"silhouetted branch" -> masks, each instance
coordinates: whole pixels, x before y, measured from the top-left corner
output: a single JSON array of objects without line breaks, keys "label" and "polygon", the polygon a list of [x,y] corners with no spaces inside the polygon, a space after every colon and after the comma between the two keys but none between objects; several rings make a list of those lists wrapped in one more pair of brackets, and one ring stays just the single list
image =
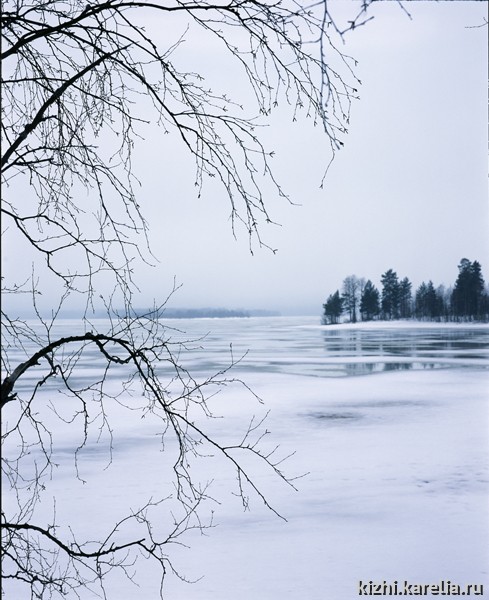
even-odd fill
[{"label": "silhouetted branch", "polygon": [[[81,596],[80,588],[107,598],[105,579],[110,570],[119,569],[131,581],[135,580],[135,560],[141,555],[159,564],[162,581],[167,571],[185,579],[173,566],[166,549],[192,530],[202,531],[213,525],[201,516],[202,503],[213,498],[209,487],[191,467],[201,458],[223,460],[234,474],[238,494],[247,509],[251,493],[277,514],[247,462],[248,457],[294,487],[281,468],[284,457],[266,447],[267,431],[261,418],[252,419],[241,440],[222,440],[208,427],[214,415],[210,401],[219,391],[234,383],[249,387],[229,373],[240,361],[231,352],[228,366],[198,381],[184,365],[183,357],[195,341],[174,340],[160,319],[163,307],[139,316],[133,309],[135,261],[151,261],[146,222],[134,189],[140,183],[133,171],[133,148],[147,124],[155,125],[162,134],[171,133],[194,163],[193,179],[198,197],[204,194],[207,178],[215,179],[229,201],[232,228],[243,226],[250,240],[264,246],[261,225],[274,222],[264,198],[290,201],[272,169],[273,152],[260,137],[260,129],[280,104],[289,107],[292,120],[305,119],[322,128],[329,151],[325,167],[341,147],[348,128],[350,109],[359,82],[354,72],[355,60],[341,51],[345,34],[369,22],[367,10],[373,0],[365,0],[346,24],[334,20],[327,0],[306,5],[290,0],[273,3],[258,0],[186,1],[108,0],[89,4],[80,0],[5,0],[2,5],[2,44],[1,48],[2,228],[15,241],[3,250],[33,257],[31,288],[21,273],[1,282],[5,294],[32,294],[33,322],[2,311],[2,474],[9,502],[2,517],[3,578],[28,588],[31,598]],[[60,440],[67,431],[77,430],[71,451],[74,477],[84,482],[80,456],[93,439],[108,438],[108,463],[112,462],[114,432],[111,416],[119,407],[129,415],[155,418],[170,465],[173,491],[120,518],[93,542],[57,522],[55,506],[49,519],[39,508],[55,469]],[[204,73],[193,71],[183,51],[186,42],[194,38],[216,45],[245,86],[236,99],[211,86]],[[56,333],[56,324],[65,301],[80,292],[86,308],[76,331]],[[179,511],[164,535],[156,530],[153,510],[173,499]],[[55,300],[51,320],[43,317],[37,307],[37,298],[46,288]],[[88,317],[101,290],[108,326]],[[82,370],[90,365],[90,378]]]}]

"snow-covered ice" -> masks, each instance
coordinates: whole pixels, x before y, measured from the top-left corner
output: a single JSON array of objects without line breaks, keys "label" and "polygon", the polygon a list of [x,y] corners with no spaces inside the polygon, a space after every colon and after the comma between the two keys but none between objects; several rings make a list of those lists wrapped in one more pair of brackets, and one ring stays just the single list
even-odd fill
[{"label": "snow-covered ice", "polygon": [[[260,468],[256,468],[256,480],[284,521],[266,509],[258,498],[251,497],[250,510],[246,512],[232,492],[236,491],[233,472],[212,457],[195,464],[201,481],[214,480],[211,492],[221,504],[204,505],[204,512],[213,510],[216,527],[202,535],[189,535],[189,548],[174,547],[174,563],[187,577],[201,580],[189,585],[168,577],[165,590],[172,600],[349,600],[358,597],[358,581],[393,581],[434,584],[446,579],[459,584],[483,584],[489,593],[489,327],[406,323],[324,327],[314,318],[259,318],[255,319],[198,320],[176,324],[191,337],[210,332],[183,360],[197,375],[206,376],[229,363],[231,342],[234,358],[249,351],[234,371],[266,402],[262,407],[243,387],[233,385],[215,398],[210,406],[223,418],[209,421],[208,428],[217,439],[239,439],[253,414],[262,415],[271,410],[265,425],[273,433],[263,441],[286,455],[295,452],[282,466],[289,476],[300,475],[295,491]],[[73,520],[84,532],[95,532],[119,514],[168,489],[157,423],[122,412],[113,414],[114,462],[107,469],[108,451],[102,442],[90,446],[79,462],[86,485],[72,478],[69,434],[57,455],[61,466],[47,490],[44,505],[48,512],[55,493],[59,519]],[[138,588],[117,577],[111,584],[116,600],[157,598],[158,583],[144,562],[138,562]]]}]

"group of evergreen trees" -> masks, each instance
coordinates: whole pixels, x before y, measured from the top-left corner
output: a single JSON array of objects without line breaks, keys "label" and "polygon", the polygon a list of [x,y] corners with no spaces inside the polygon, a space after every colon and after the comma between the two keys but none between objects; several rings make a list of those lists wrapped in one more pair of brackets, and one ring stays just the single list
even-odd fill
[{"label": "group of evergreen trees", "polygon": [[447,321],[489,321],[489,293],[486,289],[480,263],[463,258],[458,266],[459,274],[453,287],[446,288],[442,285],[435,287],[432,281],[422,283],[413,294],[411,281],[406,277],[400,279],[395,271],[390,269],[381,276],[382,291],[369,280],[352,275],[345,278],[341,289],[330,295],[323,306],[323,324],[337,324],[345,314],[347,321],[354,323],[358,321],[405,319],[413,318],[422,320]]}]

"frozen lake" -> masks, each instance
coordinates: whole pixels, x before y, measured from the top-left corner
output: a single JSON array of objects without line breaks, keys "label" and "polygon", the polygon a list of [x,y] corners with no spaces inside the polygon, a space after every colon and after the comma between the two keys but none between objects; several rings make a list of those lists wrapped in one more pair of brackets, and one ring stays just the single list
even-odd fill
[{"label": "frozen lake", "polygon": [[[282,466],[289,476],[306,474],[296,481],[297,492],[258,468],[255,478],[285,522],[267,510],[258,498],[250,497],[250,510],[245,512],[235,495],[234,473],[210,457],[196,466],[203,482],[214,480],[210,492],[219,502],[204,507],[204,512],[214,512],[215,527],[204,536],[190,535],[187,548],[174,549],[175,566],[196,583],[186,584],[168,577],[165,597],[180,600],[350,600],[359,596],[359,581],[394,582],[420,584],[483,584],[489,591],[489,326],[468,325],[377,323],[325,327],[312,317],[169,321],[172,339],[195,339],[180,361],[199,379],[228,366],[231,356],[243,358],[230,375],[243,379],[264,402],[262,406],[241,386],[230,386],[212,400],[211,409],[223,418],[210,421],[210,432],[219,439],[240,439],[252,415],[262,416],[270,409],[266,427],[272,432],[263,444],[278,445],[284,456],[296,451]],[[103,439],[89,446],[81,463],[85,485],[72,479],[68,433],[58,457],[59,471],[45,493],[48,499],[56,495],[60,522],[74,522],[84,531],[96,531],[119,510],[140,504],[166,490],[165,459],[157,438],[159,423],[114,412],[114,459],[109,468]],[[111,584],[115,600],[156,599],[159,585],[143,561],[137,565],[139,588],[116,578]],[[96,362],[85,362],[87,379],[97,368]],[[68,321],[60,325],[73,332]]]}]

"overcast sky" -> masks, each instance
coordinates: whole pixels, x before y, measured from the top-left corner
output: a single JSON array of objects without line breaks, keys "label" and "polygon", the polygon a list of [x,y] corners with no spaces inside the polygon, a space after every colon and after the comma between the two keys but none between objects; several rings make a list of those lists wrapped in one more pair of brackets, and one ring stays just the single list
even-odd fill
[{"label": "overcast sky", "polygon": [[[379,286],[380,275],[391,267],[416,286],[424,280],[451,285],[457,276],[457,265],[462,257],[481,261],[486,281],[489,277],[489,216],[487,174],[487,27],[480,27],[487,13],[487,2],[406,2],[413,19],[409,19],[396,2],[379,2],[371,11],[375,19],[348,36],[344,51],[358,59],[359,100],[353,103],[349,135],[330,169],[324,188],[320,189],[321,177],[329,159],[321,132],[300,121],[292,124],[289,112],[278,110],[264,136],[268,146],[276,151],[274,162],[276,174],[297,205],[270,202],[271,217],[282,226],[264,226],[261,233],[265,241],[278,250],[275,254],[263,247],[251,255],[246,234],[243,230],[235,241],[228,218],[230,209],[223,191],[210,185],[197,200],[192,170],[172,143],[161,146],[162,134],[155,127],[136,148],[135,167],[142,184],[140,201],[150,226],[150,239],[155,256],[160,260],[155,268],[138,267],[135,275],[142,293],[134,303],[140,307],[164,300],[175,280],[181,287],[170,302],[173,307],[210,307],[275,309],[285,314],[320,314],[326,297],[340,286],[345,276],[352,274],[371,279]],[[247,99],[242,82],[228,71],[215,49],[189,46],[189,58],[207,67],[232,90],[233,97]],[[350,2],[331,3],[332,11],[352,7]]]},{"label": "overcast sky", "polygon": [[353,104],[350,130],[344,149],[337,155],[323,189],[318,188],[327,157],[319,131],[306,128],[304,123],[290,123],[289,114],[275,120],[266,140],[277,150],[276,169],[292,199],[302,206],[272,205],[272,216],[282,227],[266,226],[262,235],[277,251],[276,255],[264,248],[250,255],[245,232],[234,240],[227,219],[229,210],[223,194],[196,200],[191,175],[177,164],[165,173],[156,158],[142,150],[143,190],[154,252],[162,262],[155,269],[138,272],[145,298],[161,300],[175,278],[182,287],[172,300],[172,306],[198,307],[261,308],[300,313],[319,313],[326,296],[340,286],[344,277],[350,274],[371,278],[378,285],[381,274],[391,267],[402,277],[408,275],[415,285],[428,279],[449,285],[456,279],[458,261],[463,257],[480,260],[487,280],[489,276],[489,220],[487,174],[487,28],[479,27],[486,13],[486,2],[408,2],[412,20],[392,1],[376,5],[375,19],[349,36],[344,50],[359,60],[358,75],[361,80],[360,100]]}]

